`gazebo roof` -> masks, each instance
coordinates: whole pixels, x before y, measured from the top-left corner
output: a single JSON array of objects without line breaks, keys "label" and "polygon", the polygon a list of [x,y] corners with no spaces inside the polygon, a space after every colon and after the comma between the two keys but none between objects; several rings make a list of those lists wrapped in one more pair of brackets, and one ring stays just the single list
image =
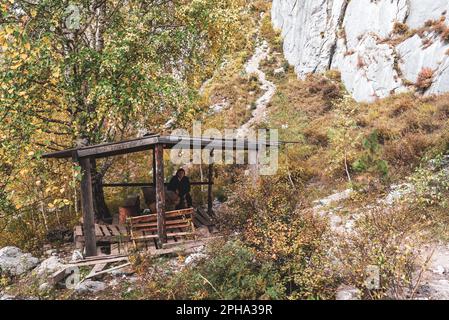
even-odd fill
[{"label": "gazebo roof", "polygon": [[75,160],[88,157],[97,158],[101,158],[149,150],[153,149],[155,145],[162,145],[166,149],[170,149],[176,146],[185,149],[208,149],[225,148],[244,151],[249,150],[258,150],[260,146],[268,147],[273,146],[278,146],[284,142],[278,142],[274,144],[267,142],[252,141],[247,139],[227,139],[199,138],[184,136],[170,136],[150,135],[139,138],[117,142],[100,144],[96,145],[70,149],[48,153],[46,153],[41,157],[46,158],[66,159],[71,158]]}]

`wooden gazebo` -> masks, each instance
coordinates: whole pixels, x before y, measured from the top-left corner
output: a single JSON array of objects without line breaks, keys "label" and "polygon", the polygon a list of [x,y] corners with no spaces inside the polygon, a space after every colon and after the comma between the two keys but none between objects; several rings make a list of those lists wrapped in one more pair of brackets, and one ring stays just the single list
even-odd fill
[{"label": "wooden gazebo", "polygon": [[[161,243],[166,242],[165,218],[164,168],[163,154],[164,150],[178,147],[184,150],[204,149],[209,150],[212,157],[214,149],[229,150],[231,146],[233,151],[259,151],[261,147],[270,147],[270,143],[252,141],[245,139],[216,139],[196,138],[180,136],[170,136],[150,135],[145,137],[124,141],[77,148],[43,154],[43,158],[64,159],[71,159],[79,164],[82,170],[81,191],[81,205],[83,216],[85,244],[87,257],[97,255],[95,225],[95,216],[93,203],[91,171],[96,159],[152,150],[153,158],[153,183],[124,183],[108,184],[103,186],[142,187],[151,186],[155,187],[156,195],[157,227],[157,235]],[[212,212],[213,163],[209,167],[207,182],[192,182],[192,185],[208,185],[208,212]]]}]

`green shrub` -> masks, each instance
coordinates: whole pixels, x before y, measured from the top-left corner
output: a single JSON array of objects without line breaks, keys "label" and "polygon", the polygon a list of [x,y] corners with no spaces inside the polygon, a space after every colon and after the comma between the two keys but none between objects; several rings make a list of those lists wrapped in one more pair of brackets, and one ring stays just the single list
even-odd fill
[{"label": "green shrub", "polygon": [[410,182],[414,185],[416,195],[412,200],[422,208],[425,208],[431,206],[438,206],[446,209],[448,205],[449,187],[449,173],[445,165],[447,166],[447,159],[442,155],[440,155],[430,161],[430,165],[427,163],[416,170],[415,174],[410,178]]},{"label": "green shrub", "polygon": [[254,250],[237,241],[221,242],[209,246],[207,257],[188,267],[179,272],[174,272],[168,275],[159,272],[159,278],[152,278],[146,285],[146,292],[150,294],[150,298],[175,299],[279,299],[285,298],[284,289],[279,276],[272,264],[257,259]]},{"label": "green shrub", "polygon": [[[338,258],[341,264],[340,269],[344,282],[354,286],[361,290],[364,299],[385,299],[389,298],[400,299],[410,298],[418,281],[414,275],[418,261],[418,249],[421,243],[421,235],[422,225],[419,217],[410,215],[410,211],[405,208],[396,207],[391,209],[376,208],[367,212],[356,222],[353,233],[342,239],[338,246]],[[374,274],[372,270],[378,270]]]},{"label": "green shrub", "polygon": [[336,280],[332,262],[328,252],[332,243],[327,221],[309,210],[301,210],[301,192],[292,185],[295,180],[293,175],[289,180],[288,174],[280,175],[268,179],[261,179],[256,184],[251,181],[240,181],[235,187],[228,203],[228,212],[220,216],[225,228],[233,232],[238,231],[244,243],[254,249],[259,261],[270,261],[281,278],[281,282],[286,289],[286,294],[289,299],[320,299],[333,298]]},{"label": "green shrub", "polygon": [[388,177],[388,163],[382,159],[382,153],[379,142],[378,134],[377,130],[375,130],[363,140],[362,144],[364,151],[361,157],[355,161],[352,165],[353,169],[358,172],[375,172],[379,173],[384,177]]}]

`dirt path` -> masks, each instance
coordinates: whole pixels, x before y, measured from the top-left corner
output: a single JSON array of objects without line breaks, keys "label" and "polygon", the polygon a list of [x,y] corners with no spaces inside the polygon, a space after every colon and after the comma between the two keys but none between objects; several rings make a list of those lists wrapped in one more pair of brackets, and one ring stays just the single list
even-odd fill
[{"label": "dirt path", "polygon": [[246,136],[252,126],[261,122],[266,118],[266,110],[268,105],[276,92],[276,88],[275,84],[267,80],[266,74],[260,69],[260,63],[268,58],[270,51],[269,43],[264,39],[256,48],[254,54],[248,62],[246,63],[245,68],[246,73],[250,75],[252,74],[256,75],[260,83],[260,88],[265,92],[256,102],[255,110],[253,110],[251,119],[241,126],[237,131],[237,136],[242,137]]}]

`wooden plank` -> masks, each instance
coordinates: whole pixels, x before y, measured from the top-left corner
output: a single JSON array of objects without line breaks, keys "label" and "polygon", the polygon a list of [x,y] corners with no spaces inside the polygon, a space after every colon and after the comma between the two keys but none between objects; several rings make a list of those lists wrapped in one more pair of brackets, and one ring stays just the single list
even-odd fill
[{"label": "wooden plank", "polygon": [[142,236],[138,236],[133,238],[133,240],[137,241],[140,240],[158,239],[158,235],[146,235]]},{"label": "wooden plank", "polygon": [[107,255],[92,257],[88,257],[83,260],[73,262],[73,263],[91,261],[103,261],[112,259],[128,257],[127,256],[126,254],[119,254],[117,255]]},{"label": "wooden plank", "polygon": [[82,227],[80,226],[75,226],[75,232],[74,230],[75,237],[79,236],[83,236],[83,234]]},{"label": "wooden plank", "polygon": [[111,252],[110,250],[111,255],[121,254],[120,253],[120,244],[111,244]]},{"label": "wooden plank", "polygon": [[163,245],[162,248],[163,249],[169,249],[177,246],[184,245],[186,246],[191,245],[198,243],[202,243],[197,246],[199,246],[203,245],[203,243],[200,239],[200,241],[196,240],[185,240],[183,241],[182,241],[174,243],[168,243]]},{"label": "wooden plank", "polygon": [[190,232],[178,232],[176,233],[169,233],[168,232],[167,237],[173,237],[184,236],[191,235],[194,233]]},{"label": "wooden plank", "polygon": [[121,235],[117,227],[113,225],[109,225],[111,226],[107,226],[113,236],[119,236]]},{"label": "wooden plank", "polygon": [[102,260],[94,259],[91,261],[83,261],[75,263],[64,265],[62,269],[57,271],[53,273],[49,280],[50,284],[54,285],[58,283],[63,280],[69,275],[68,270],[75,267],[90,266],[92,265],[97,266],[102,264],[105,263],[105,264],[114,262],[127,261],[129,257],[125,256],[122,257],[110,259],[103,259],[103,262]]},{"label": "wooden plank", "polygon": [[[195,215],[195,219],[199,221],[202,224],[200,225],[208,226],[212,226],[213,224],[214,223],[210,221],[205,218],[200,214],[196,214],[198,215]],[[198,208],[198,212],[200,212],[199,210]]]},{"label": "wooden plank", "polygon": [[95,229],[96,235],[97,237],[101,237],[103,236],[103,232],[101,230],[100,226],[97,224],[95,224]]},{"label": "wooden plank", "polygon": [[195,242],[184,244],[183,242],[179,242],[172,244],[165,244],[163,245],[168,245],[168,248],[164,248],[156,250],[151,252],[152,255],[156,256],[172,254],[177,253],[185,253],[185,251],[204,245],[206,243],[203,241],[195,241]]},{"label": "wooden plank", "polygon": [[[165,213],[165,217],[166,219],[171,218],[175,218],[181,216],[188,216],[193,214],[194,213],[194,209],[192,208],[188,208],[190,209],[186,209],[171,211]],[[149,214],[151,215],[142,216],[138,217],[128,218],[128,221],[134,223],[150,222],[157,221],[157,214]]]},{"label": "wooden plank", "polygon": [[195,216],[194,221],[194,223],[195,227],[199,228],[199,227],[203,226],[203,222],[202,224],[201,221],[196,217],[198,216]]},{"label": "wooden plank", "polygon": [[163,149],[163,145],[159,144],[154,147],[155,155],[155,162],[154,166],[156,175],[156,209],[157,213],[158,233],[159,240],[162,244],[166,242],[165,216],[165,199],[164,176]]},{"label": "wooden plank", "polygon": [[86,277],[86,279],[92,278],[96,276],[98,272],[100,272],[106,267],[108,263],[101,263],[94,265],[94,266],[90,272]]},{"label": "wooden plank", "polygon": [[101,157],[105,157],[127,153],[142,151],[149,149],[156,143],[158,142],[158,137],[150,137],[148,138],[144,138],[137,140],[115,143],[100,145],[95,146],[78,150],[78,157],[82,158],[85,157],[94,157],[98,158]]},{"label": "wooden plank", "polygon": [[83,224],[86,252],[86,256],[93,256],[97,255],[96,242],[94,209],[93,206],[92,185],[91,172],[92,168],[91,166],[91,162],[89,158],[84,158],[80,160],[80,165],[82,169],[81,190],[81,197],[83,217]]},{"label": "wooden plank", "polygon": [[[174,239],[170,237],[168,237],[167,240],[166,244],[175,244],[176,243],[175,239]],[[163,246],[165,244],[162,244],[162,248]]]},{"label": "wooden plank", "polygon": [[86,266],[90,266],[102,263],[110,263],[115,262],[126,261],[128,260],[128,256],[123,256],[125,257],[119,257],[111,259],[97,260],[90,260],[71,263],[70,263],[65,266],[69,267],[73,267],[75,266],[77,267]]},{"label": "wooden plank", "polygon": [[88,275],[84,280],[104,274],[117,270],[124,268],[131,265],[131,263],[129,262],[126,263],[119,266],[113,267],[106,270],[100,271],[91,276]]},{"label": "wooden plank", "polygon": [[106,225],[100,225],[100,227],[105,237],[111,237],[112,235],[110,231],[109,230]]},{"label": "wooden plank", "polygon": [[197,215],[199,215],[203,217],[204,219],[208,220],[208,221],[213,223],[213,219],[208,215],[209,214],[199,208],[197,210]]},{"label": "wooden plank", "polygon": [[[174,225],[166,226],[166,230],[173,230],[181,228],[191,228],[191,224],[190,222],[186,222],[186,223]],[[137,228],[137,226],[134,230],[138,232],[138,231],[143,232],[157,232],[157,227],[141,227]]]},{"label": "wooden plank", "polygon": [[[175,220],[170,220],[166,221],[166,226],[181,224],[189,223],[192,220],[188,219],[179,219]],[[133,228],[152,227],[158,226],[156,222],[152,222],[154,223],[145,223],[133,225]]]},{"label": "wooden plank", "polygon": [[216,236],[218,237],[203,238],[205,239],[197,240],[186,240],[172,244],[164,244],[161,249],[167,250],[175,248],[176,249],[186,249],[193,248],[205,245],[206,244],[210,241],[213,240],[220,239],[223,237],[221,236]]},{"label": "wooden plank", "polygon": [[66,274],[67,268],[63,268],[62,270],[59,270],[55,272],[51,275],[49,279],[49,283],[50,285],[54,285],[65,279],[69,274],[67,272]]},{"label": "wooden plank", "polygon": [[[124,242],[129,241],[130,237],[128,236],[121,235],[119,236],[106,236],[98,237],[95,239],[99,242],[116,243],[120,242]],[[85,242],[85,238],[83,237],[79,237],[75,240],[80,243],[84,243]]]},{"label": "wooden plank", "polygon": [[[212,212],[213,200],[212,188],[213,176],[213,163],[212,161],[209,165],[208,176],[208,212]],[[211,151],[211,157],[213,157],[213,151]]]}]

